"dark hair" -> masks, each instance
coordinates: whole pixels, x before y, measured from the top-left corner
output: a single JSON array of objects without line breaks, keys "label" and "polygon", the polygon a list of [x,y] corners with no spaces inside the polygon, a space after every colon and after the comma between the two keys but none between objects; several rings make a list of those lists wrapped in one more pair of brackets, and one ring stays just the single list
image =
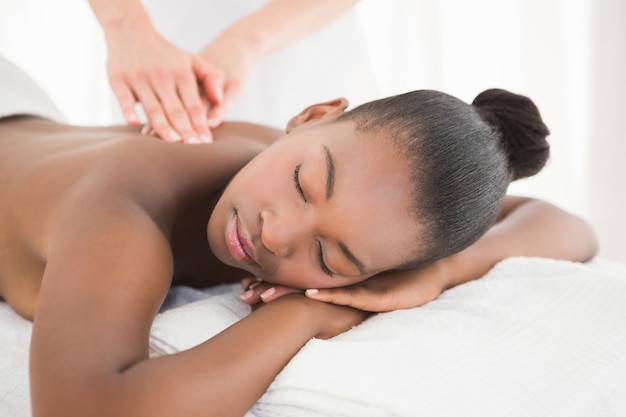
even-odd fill
[{"label": "dark hair", "polygon": [[414,188],[413,212],[423,228],[423,239],[419,256],[402,268],[415,267],[439,259],[464,249],[480,238],[495,221],[510,181],[534,175],[542,169],[549,156],[549,146],[545,137],[550,133],[542,120],[537,108],[529,98],[503,90],[491,89],[479,94],[471,105],[444,93],[430,90],[419,90],[367,103],[345,113],[338,119],[355,121],[357,131],[381,132],[385,138],[391,137],[398,151],[405,157],[412,169],[411,175]]}]

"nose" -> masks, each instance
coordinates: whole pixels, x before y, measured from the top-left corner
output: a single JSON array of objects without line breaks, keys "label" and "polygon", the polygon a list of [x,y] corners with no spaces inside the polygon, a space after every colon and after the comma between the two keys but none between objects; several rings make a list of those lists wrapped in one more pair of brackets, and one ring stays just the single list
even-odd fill
[{"label": "nose", "polygon": [[291,255],[297,246],[307,238],[312,236],[312,222],[308,219],[306,215],[299,215],[292,211],[288,212],[284,210],[280,212],[272,209],[267,209],[260,212],[261,228],[261,241],[264,246],[275,255],[281,257],[287,257]]}]

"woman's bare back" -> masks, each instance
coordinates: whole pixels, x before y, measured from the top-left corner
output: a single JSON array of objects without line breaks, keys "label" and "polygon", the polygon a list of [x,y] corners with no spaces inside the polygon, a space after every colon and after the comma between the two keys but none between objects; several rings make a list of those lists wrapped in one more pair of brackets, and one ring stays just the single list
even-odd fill
[{"label": "woman's bare back", "polygon": [[[216,133],[217,142],[210,145],[174,145],[139,135],[136,128],[123,127],[93,128],[68,126],[33,117],[18,117],[0,121],[0,215],[0,294],[20,315],[33,318],[41,283],[55,229],[62,213],[79,200],[87,216],[90,211],[90,199],[74,199],[79,194],[94,193],[93,204],[121,200],[132,200],[168,235],[174,256],[173,277],[177,282],[195,285],[210,285],[219,276],[220,282],[240,277],[241,273],[224,266],[212,256],[206,240],[206,223],[214,201],[223,187],[235,172],[262,149],[265,135],[276,136],[276,131],[248,125],[226,127]],[[261,142],[245,138],[260,132],[262,137]]]}]

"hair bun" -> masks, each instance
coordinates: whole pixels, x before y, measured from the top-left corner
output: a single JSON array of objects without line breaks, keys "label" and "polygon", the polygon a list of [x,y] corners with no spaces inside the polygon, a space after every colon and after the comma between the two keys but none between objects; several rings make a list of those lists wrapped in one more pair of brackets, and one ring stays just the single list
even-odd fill
[{"label": "hair bun", "polygon": [[508,155],[511,180],[515,180],[534,175],[544,167],[549,157],[549,145],[546,138],[549,134],[549,130],[542,120],[539,111],[533,102],[527,97],[509,92],[501,89],[489,89],[479,94],[474,100],[472,104],[479,112],[482,118],[498,132],[502,143]]}]

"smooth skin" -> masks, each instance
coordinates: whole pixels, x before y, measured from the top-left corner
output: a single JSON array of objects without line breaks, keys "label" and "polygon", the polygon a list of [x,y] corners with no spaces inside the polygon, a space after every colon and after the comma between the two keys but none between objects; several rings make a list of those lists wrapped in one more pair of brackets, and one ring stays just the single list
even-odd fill
[{"label": "smooth skin", "polygon": [[129,125],[139,125],[139,119],[135,111],[135,103],[142,103],[152,129],[147,130],[167,141],[191,143],[210,142],[212,138],[210,129],[219,125],[227,112],[242,92],[257,63],[265,56],[284,48],[327,25],[356,4],[358,0],[272,0],[256,11],[242,18],[226,29],[195,54],[181,50],[164,39],[154,28],[140,0],[89,0],[90,5],[104,32],[108,50],[107,70],[110,84]]},{"label": "smooth skin", "polygon": [[[449,259],[446,274],[432,274],[429,269],[398,273],[396,281],[389,273],[375,275],[408,253],[387,248],[406,248],[411,240],[419,242],[419,222],[401,209],[396,217],[383,215],[379,206],[358,191],[361,172],[389,170],[392,177],[404,171],[403,163],[383,137],[361,136],[350,122],[331,123],[348,105],[341,99],[309,107],[293,119],[286,135],[263,126],[224,123],[217,131],[214,144],[182,146],[149,139],[130,127],[92,128],[65,126],[31,116],[0,120],[0,191],[5,197],[0,203],[0,294],[21,316],[34,319],[30,363],[33,416],[95,416],[130,415],[243,416],[280,371],[311,337],[329,338],[361,322],[369,313],[357,309],[318,301],[292,293],[260,307],[239,322],[196,348],[166,357],[147,359],[150,326],[171,284],[202,286],[235,281],[254,273],[288,292],[318,286],[320,297],[333,296],[335,301],[374,310],[369,297],[377,292],[382,297],[380,310],[420,305],[436,296],[445,288],[465,282],[495,263],[488,245],[510,248],[498,256],[535,254],[583,261],[595,253],[595,240],[588,226],[581,220],[543,202],[507,198],[498,224],[475,246]],[[238,255],[227,239],[233,208],[246,216],[240,231],[256,264]],[[332,151],[336,165],[334,195],[327,199],[327,166],[323,145]],[[351,165],[341,150],[359,139],[360,162],[371,160],[368,166]],[[403,208],[408,191],[401,185],[384,198]],[[389,187],[386,179],[373,175],[368,186],[376,195]],[[353,222],[337,214],[350,206],[352,197],[360,202]],[[359,216],[369,219],[372,230],[385,229],[387,234],[366,237]],[[339,243],[344,244],[362,261],[365,271],[356,268]],[[297,234],[280,234],[282,224],[301,224]],[[326,274],[320,266],[317,240],[333,276]],[[294,170],[299,163],[302,193],[296,186]],[[324,290],[320,288],[351,284],[348,289]],[[272,168],[272,174],[261,178],[256,174]],[[340,298],[345,291],[353,296],[346,302]]]}]

